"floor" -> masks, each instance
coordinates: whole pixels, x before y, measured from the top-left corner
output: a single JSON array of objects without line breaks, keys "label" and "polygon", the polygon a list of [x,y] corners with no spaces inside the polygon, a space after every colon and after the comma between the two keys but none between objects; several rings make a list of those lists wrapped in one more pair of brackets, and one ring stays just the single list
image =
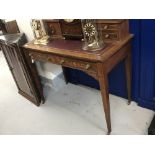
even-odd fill
[{"label": "floor", "polygon": [[[91,134],[103,135],[107,133],[106,125],[104,117],[100,92],[97,90],[93,89],[83,86],[76,86],[71,84],[65,85],[60,89],[56,91],[47,86],[44,88],[44,92],[46,99],[45,104],[38,107],[32,104],[27,100],[23,97],[17,93],[17,89],[13,80],[11,74],[5,61],[4,57],[0,51],[0,113],[0,134],[79,134]],[[111,114],[112,130],[111,134],[117,135],[120,134],[147,134],[147,130],[153,117],[154,113],[153,111],[139,107],[135,102],[132,102],[131,105],[127,105],[127,100],[110,94]]]}]

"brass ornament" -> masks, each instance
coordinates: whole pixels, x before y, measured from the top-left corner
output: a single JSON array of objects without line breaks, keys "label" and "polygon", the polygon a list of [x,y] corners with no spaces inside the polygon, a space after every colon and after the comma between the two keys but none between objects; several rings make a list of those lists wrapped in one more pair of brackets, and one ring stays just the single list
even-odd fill
[{"label": "brass ornament", "polygon": [[48,34],[47,36],[43,29],[42,24],[41,26],[41,21],[40,20],[32,19],[31,24],[32,30],[33,28],[34,38],[35,36],[34,44],[38,44],[47,45],[49,38]]}]

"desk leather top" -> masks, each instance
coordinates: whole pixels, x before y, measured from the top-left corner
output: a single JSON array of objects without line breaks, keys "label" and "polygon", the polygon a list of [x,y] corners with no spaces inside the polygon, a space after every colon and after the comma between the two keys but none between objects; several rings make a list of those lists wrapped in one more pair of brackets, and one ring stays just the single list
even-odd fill
[{"label": "desk leather top", "polygon": [[92,61],[103,61],[110,57],[110,56],[114,54],[133,37],[133,35],[129,35],[126,39],[120,42],[118,42],[106,43],[104,48],[102,50],[94,51],[86,51],[82,49],[82,43],[81,41],[69,40],[61,40],[63,39],[52,40],[46,45],[37,45],[33,44],[33,41],[28,43],[24,45],[24,48],[35,51],[40,53],[44,53],[53,54],[59,55],[67,57],[73,57],[79,59],[86,59]]}]

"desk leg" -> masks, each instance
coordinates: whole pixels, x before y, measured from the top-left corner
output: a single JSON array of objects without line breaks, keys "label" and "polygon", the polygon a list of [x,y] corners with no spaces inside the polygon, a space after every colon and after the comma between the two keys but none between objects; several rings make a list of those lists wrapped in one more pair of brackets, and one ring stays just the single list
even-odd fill
[{"label": "desk leg", "polygon": [[125,59],[125,63],[126,73],[126,80],[127,86],[128,100],[128,104],[130,104],[131,100],[131,55],[130,51],[128,55]]},{"label": "desk leg", "polygon": [[111,131],[111,126],[110,111],[109,96],[108,83],[108,79],[107,75],[108,76],[106,72],[105,72],[102,64],[100,62],[98,65],[98,75],[100,87],[102,98],[103,104],[105,115],[107,125],[108,133],[109,135]]}]

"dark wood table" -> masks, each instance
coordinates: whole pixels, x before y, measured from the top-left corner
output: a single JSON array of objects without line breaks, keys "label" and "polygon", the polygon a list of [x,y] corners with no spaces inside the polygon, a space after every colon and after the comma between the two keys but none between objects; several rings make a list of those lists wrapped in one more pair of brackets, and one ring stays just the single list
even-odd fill
[{"label": "dark wood table", "polygon": [[108,81],[108,73],[120,62],[124,60],[125,61],[126,75],[127,86],[128,96],[128,103],[130,103],[131,99],[131,40],[133,36],[134,35],[129,35],[127,38],[122,41],[107,43],[106,44],[105,48],[99,51],[91,52],[93,51],[86,51],[82,50],[82,42],[80,41],[68,40],[63,40],[59,39],[50,41],[47,45],[34,45],[33,42],[28,43],[24,46],[24,50],[27,54],[27,51],[30,57],[31,57],[32,61],[37,61],[50,62],[55,64],[62,65],[62,67],[68,67],[78,69],[83,71],[94,78],[99,81],[101,92],[103,103],[108,132],[108,135],[111,131],[110,106],[109,100]]}]

